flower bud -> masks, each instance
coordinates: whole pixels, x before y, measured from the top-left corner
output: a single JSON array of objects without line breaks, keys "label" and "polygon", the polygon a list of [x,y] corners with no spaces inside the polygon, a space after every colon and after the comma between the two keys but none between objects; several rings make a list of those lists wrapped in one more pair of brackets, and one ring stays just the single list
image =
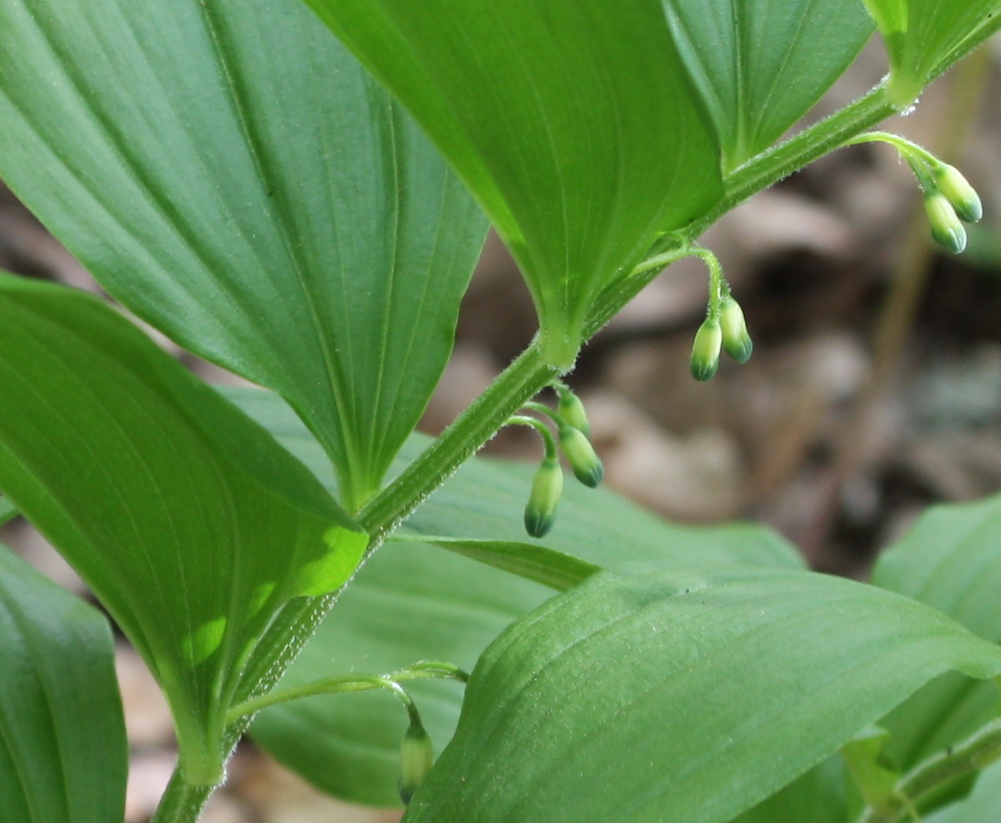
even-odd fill
[{"label": "flower bud", "polygon": [[722,302],[719,320],[722,337],[722,347],[730,357],[740,364],[747,362],[751,355],[753,348],[753,344],[747,330],[745,319],[740,305],[732,297],[728,297]]},{"label": "flower bud", "polygon": [[524,524],[529,536],[540,538],[549,532],[554,523],[556,510],[562,493],[563,483],[563,472],[556,457],[545,457],[534,477],[530,495],[524,514]]},{"label": "flower bud", "polygon": [[978,222],[983,217],[983,208],[981,200],[978,194],[962,173],[952,165],[942,163],[935,168],[934,173],[935,184],[939,191],[949,202],[961,220],[968,223]]},{"label": "flower bud", "polygon": [[961,253],[966,248],[967,238],[965,229],[952,206],[945,196],[937,192],[925,195],[925,208],[930,224],[933,239],[944,249],[955,254]]},{"label": "flower bud", "polygon": [[568,425],[580,431],[586,436],[590,437],[590,426],[583,403],[575,394],[567,389],[559,389],[559,400],[557,412],[560,418]]},{"label": "flower bud", "polygon": [[432,767],[434,758],[432,743],[423,726],[419,723],[412,722],[405,733],[401,748],[401,770],[398,789],[402,801],[405,805],[409,803],[412,797]]},{"label": "flower bud", "polygon": [[560,444],[577,480],[586,486],[593,488],[597,487],[603,478],[604,471],[602,463],[590,442],[583,432],[570,426],[561,426],[560,431]]},{"label": "flower bud", "polygon": [[696,380],[703,381],[709,380],[717,371],[723,337],[719,321],[706,319],[698,330],[694,339],[690,362],[691,373]]}]

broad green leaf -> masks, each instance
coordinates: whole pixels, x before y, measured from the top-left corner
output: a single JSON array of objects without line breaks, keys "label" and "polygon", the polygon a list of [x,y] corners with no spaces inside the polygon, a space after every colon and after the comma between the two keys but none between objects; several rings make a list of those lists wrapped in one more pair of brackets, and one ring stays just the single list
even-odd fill
[{"label": "broad green leaf", "polygon": [[905,32],[908,26],[908,0],[862,0],[881,32],[885,35],[890,35]]},{"label": "broad green leaf", "polygon": [[890,738],[890,732],[878,727],[871,727],[860,733],[842,747],[841,752],[867,805],[880,812],[891,813],[895,808],[895,795],[896,785],[901,776],[900,769],[890,762],[885,751],[886,745]]},{"label": "broad green leaf", "polygon": [[828,758],[752,809],[735,818],[733,823],[835,823],[850,823],[861,807],[861,802],[843,758],[839,754]]},{"label": "broad green leaf", "polygon": [[486,221],[430,143],[315,17],[296,0],[94,0],[69,4],[55,0],[10,0],[0,5],[4,44],[0,70],[0,176],[117,299],[187,348],[285,396],[315,433],[338,468],[345,500],[353,508],[375,489],[400,444],[415,425],[450,353],[459,302],[485,235]]},{"label": "broad green leaf", "polygon": [[967,798],[936,813],[923,817],[924,823],[988,823],[1001,819],[1001,763],[988,767],[980,775],[973,790]]},{"label": "broad green leaf", "polygon": [[908,106],[916,100],[927,83],[954,59],[956,50],[962,50],[964,42],[975,41],[983,34],[1001,28],[1001,2],[997,0],[863,0],[883,36],[891,70],[889,90],[892,99],[900,106]]},{"label": "broad green leaf", "polygon": [[606,820],[659,823],[668,808],[673,819],[690,823],[721,823],[759,802],[827,756],[930,679],[951,668],[981,679],[1001,673],[1001,649],[975,636],[931,608],[872,586],[806,572],[731,568],[724,570],[676,570],[623,577],[601,574],[516,622],[483,654],[471,678],[456,735],[409,806],[406,823],[447,820],[505,821]]},{"label": "broad green leaf", "polygon": [[628,275],[660,233],[682,227],[702,214],[721,193],[717,142],[670,35],[659,0],[638,0],[611,4],[604,0],[461,0],[305,0],[388,88],[405,104],[446,155],[478,199],[514,255],[529,286],[540,317],[545,355],[554,366],[569,367],[581,341],[581,327],[591,300],[601,286]]},{"label": "broad green leaf", "polygon": [[[543,546],[525,543],[441,537],[429,537],[425,541],[486,564],[493,567],[541,584],[558,591],[564,591],[578,585],[591,576],[601,571],[600,567],[567,554]],[[389,538],[399,542],[419,541],[419,538],[403,534]]]},{"label": "broad green leaf", "polygon": [[5,497],[0,496],[0,525],[7,523],[17,515],[17,511],[11,501]]},{"label": "broad green leaf", "polygon": [[[422,658],[445,659],[470,669],[486,645],[515,618],[538,605],[552,591],[414,540],[435,539],[452,550],[501,565],[498,556],[506,556],[516,573],[561,586],[602,566],[632,570],[696,563],[802,568],[802,560],[774,534],[755,526],[682,527],[661,521],[609,492],[568,485],[557,525],[540,545],[528,545],[520,518],[531,481],[532,468],[476,457],[431,496],[399,531],[407,540],[388,543],[366,564],[289,671],[281,685],[293,685],[346,672],[382,673]],[[265,710],[254,723],[253,736],[272,754],[325,791],[363,804],[396,805],[399,745],[406,723],[398,704],[384,694],[363,694],[299,701]],[[328,485],[334,481],[317,443],[278,397],[260,390],[227,389],[225,394],[270,431]],[[454,684],[422,683],[412,686],[438,751],[449,741],[460,709],[461,692]],[[429,440],[415,435],[404,449],[397,467],[402,467]]]},{"label": "broad green leaf", "polygon": [[[288,671],[279,688],[343,673],[384,673],[423,659],[445,660],[470,670],[483,649],[515,618],[540,604],[552,591],[431,546],[409,543],[387,543],[367,562]],[[252,735],[268,752],[322,790],[351,801],[376,806],[398,806],[399,749],[408,720],[398,701],[386,693],[364,693],[310,698],[264,710],[254,721]],[[452,682],[423,681],[406,684],[416,700],[436,750],[440,752],[453,733],[462,698],[462,687]]]},{"label": "broad green leaf", "polygon": [[780,4],[767,0],[663,0],[664,9],[685,63],[712,118],[721,143],[724,171],[730,170],[761,151],[801,118],[853,61],[872,32],[872,23],[859,0],[786,0]]},{"label": "broad green leaf", "polygon": [[0,547],[0,715],[0,820],[16,823],[103,823],[123,820],[128,751],[114,665],[114,649],[108,623],[100,613],[37,573],[4,547]]},{"label": "broad green leaf", "polygon": [[0,487],[76,568],[145,658],[170,700],[187,777],[194,782],[218,780],[221,763],[219,736],[244,660],[278,608],[293,596],[336,590],[351,573],[367,541],[307,470],[274,442],[273,438],[186,371],[102,302],[79,292],[4,275],[0,279],[0,483]]},{"label": "broad green leaf", "polygon": [[[938,506],[928,510],[905,536],[881,555],[873,572],[874,584],[904,594],[938,609],[985,639],[1001,643],[1001,612],[998,608],[997,592],[1001,586],[1001,553],[998,549],[998,535],[1001,531],[1001,495],[975,503]],[[946,675],[920,691],[879,724],[892,731],[889,753],[905,769],[963,739],[998,714],[998,690],[995,684],[973,682],[954,675]]]}]

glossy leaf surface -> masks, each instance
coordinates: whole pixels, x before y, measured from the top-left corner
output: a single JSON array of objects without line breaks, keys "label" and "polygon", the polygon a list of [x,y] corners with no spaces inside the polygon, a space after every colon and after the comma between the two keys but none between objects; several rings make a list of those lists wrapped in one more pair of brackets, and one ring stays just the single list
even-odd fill
[{"label": "glossy leaf surface", "polygon": [[599,285],[624,276],[639,262],[659,232],[680,228],[701,214],[719,196],[718,144],[669,33],[659,0],[611,4],[601,0],[506,0],[503,4],[486,0],[306,0],[387,87],[405,104],[446,155],[475,194],[519,263],[539,311],[545,352],[552,364],[568,366],[579,345],[584,314]]},{"label": "glossy leaf surface", "polygon": [[345,498],[352,507],[376,487],[400,443],[412,432],[451,350],[458,304],[485,236],[486,221],[430,143],[315,17],[296,0],[98,0],[69,4],[49,0],[11,0],[0,5],[5,57],[0,63],[0,176],[116,298],[189,349],[285,396],[317,435],[339,469]]},{"label": "glossy leaf surface", "polygon": [[115,674],[113,643],[107,620],[94,609],[37,573],[4,546],[0,548],[0,733],[0,820],[22,823],[106,823],[123,819],[128,756],[123,716]]},{"label": "glossy leaf surface", "polygon": [[279,606],[293,596],[334,590],[349,576],[366,541],[307,470],[258,427],[157,348],[145,336],[100,301],[78,292],[4,275],[0,279],[0,449],[0,487],[78,570],[145,658],[169,697],[190,781],[217,780],[222,758],[218,748],[222,721],[245,658]]},{"label": "glossy leaf surface", "polygon": [[[873,572],[873,583],[933,606],[985,639],[1001,643],[1001,613],[998,608],[997,592],[1001,586],[1001,554],[998,550],[998,535],[1001,531],[1001,495],[977,503],[939,506],[928,510],[905,536],[881,556]],[[996,685],[975,683],[952,674],[932,683],[880,723],[892,732],[889,750],[902,767],[907,768],[957,742],[997,715],[998,693]]]},{"label": "glossy leaf surface", "polygon": [[1001,2],[997,0],[863,0],[883,36],[891,68],[890,95],[899,106],[907,106],[914,102],[926,84],[954,57],[953,53],[967,41],[976,39],[980,33],[997,30],[1001,25]]},{"label": "glossy leaf surface", "polygon": [[[682,527],[661,521],[611,493],[568,484],[557,524],[544,541],[528,543],[520,516],[531,481],[532,467],[477,458],[469,461],[402,526],[407,541],[388,543],[366,564],[285,677],[286,686],[347,672],[380,673],[425,658],[439,658],[470,668],[488,643],[513,620],[553,594],[549,589],[414,540],[436,538],[453,550],[483,559],[485,555],[505,556],[511,564],[528,563],[534,551],[537,563],[530,574],[523,567],[514,571],[561,586],[598,565],[624,570],[696,563],[801,568],[802,562],[786,544],[765,529],[737,524],[707,528]],[[397,805],[398,748],[406,722],[394,699],[379,693],[303,700],[265,710],[254,723],[253,734],[274,756],[326,791],[357,802],[375,805]],[[268,392],[227,389],[226,394],[275,435],[327,483],[334,482],[317,444],[281,400]],[[413,683],[413,689],[439,752],[451,736],[459,711],[462,691],[453,683]],[[400,466],[428,440],[416,435],[402,452]],[[554,551],[554,562],[548,563],[538,543]]]},{"label": "glossy leaf surface", "polygon": [[669,808],[673,818],[691,823],[722,823],[768,796],[832,752],[928,680],[951,668],[982,679],[1001,673],[1001,648],[979,639],[929,607],[871,586],[805,572],[729,569],[660,572],[624,577],[602,574],[519,620],[486,651],[472,676],[455,738],[415,797],[404,819],[409,823],[444,820],[535,821],[562,819],[659,823]]},{"label": "glossy leaf surface", "polygon": [[665,11],[690,74],[713,119],[723,152],[724,171],[733,168],[767,147],[804,115],[820,98],[857,55],[872,32],[872,23],[859,0],[785,0],[779,4],[770,0],[663,0]]}]

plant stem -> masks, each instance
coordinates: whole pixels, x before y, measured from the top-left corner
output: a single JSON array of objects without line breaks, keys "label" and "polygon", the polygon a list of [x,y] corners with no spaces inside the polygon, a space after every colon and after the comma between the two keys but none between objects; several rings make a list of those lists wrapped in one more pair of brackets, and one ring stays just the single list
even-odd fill
[{"label": "plant stem", "polygon": [[964,742],[929,759],[916,767],[897,783],[892,801],[893,808],[881,813],[871,807],[866,809],[858,819],[858,823],[899,823],[907,819],[914,802],[932,790],[958,777],[980,770],[1001,756],[1001,720],[995,720],[985,726]]},{"label": "plant stem", "polygon": [[787,141],[765,151],[733,170],[724,180],[724,196],[711,211],[692,224],[687,231],[689,237],[694,238],[721,216],[754,194],[765,189],[839,147],[849,138],[873,126],[896,112],[896,108],[890,101],[884,86],[879,85],[844,108],[798,133]]},{"label": "plant stem", "polygon": [[477,451],[527,402],[559,375],[557,369],[544,363],[537,342],[533,341],[529,347],[429,447],[359,513],[358,521],[378,542],[410,513],[469,457]]},{"label": "plant stem", "polygon": [[[558,369],[545,363],[535,340],[467,410],[392,482],[359,512],[358,521],[371,534],[370,555],[389,533],[432,493],[469,457],[476,453],[522,405],[560,376]],[[895,112],[884,86],[878,86],[840,111],[804,130],[778,146],[769,149],[732,171],[724,180],[724,197],[706,214],[683,229],[680,244],[684,248],[722,215],[752,195],[769,187],[844,143],[845,140],[869,128]],[[335,602],[340,592],[328,594],[319,598],[299,598],[286,605],[272,623],[247,666],[236,700],[243,701],[269,692]],[[591,338],[657,275],[662,263],[666,265],[685,255],[685,249],[671,249],[679,245],[679,234],[668,235],[651,249],[651,257],[636,267],[632,275],[617,281],[597,296],[584,323],[584,339]],[[176,769],[152,823],[194,823],[212,790],[210,787],[190,787]],[[937,73],[943,72],[992,33],[985,31],[949,57]],[[223,744],[231,752],[249,722],[245,718],[228,729]]]},{"label": "plant stem", "polygon": [[633,274],[610,285],[596,299],[585,325],[585,337],[590,338],[669,264],[690,254],[690,244],[721,216],[754,194],[771,186],[845,143],[849,139],[875,125],[896,111],[883,86],[878,86],[841,110],[798,133],[785,142],[763,152],[737,168],[724,178],[724,196],[708,213],[678,232],[666,235],[650,251],[650,257],[635,268]]},{"label": "plant stem", "polygon": [[[399,691],[395,684],[412,680],[429,679],[451,679],[466,683],[468,675],[455,667],[440,665],[436,667],[412,667],[381,675],[348,675],[324,678],[298,686],[272,691],[262,696],[245,701],[233,707],[227,715],[229,721],[234,722],[270,706],[314,696],[365,691],[380,688],[388,688],[399,696]],[[408,702],[408,712],[412,708]]]},{"label": "plant stem", "polygon": [[183,774],[178,767],[174,772],[152,818],[150,823],[192,823],[197,820],[213,788],[202,786],[192,786],[185,781]]}]

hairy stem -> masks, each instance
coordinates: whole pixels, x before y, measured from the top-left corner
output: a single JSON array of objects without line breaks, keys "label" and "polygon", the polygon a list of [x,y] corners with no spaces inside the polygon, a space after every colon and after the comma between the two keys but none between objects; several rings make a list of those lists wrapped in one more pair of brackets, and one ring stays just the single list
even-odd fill
[{"label": "hairy stem", "polygon": [[868,807],[858,819],[858,823],[901,823],[907,819],[915,802],[934,789],[956,778],[979,770],[1001,757],[1001,720],[995,720],[985,726],[964,742],[945,751],[920,764],[898,782],[891,801],[892,807],[881,812]]}]

